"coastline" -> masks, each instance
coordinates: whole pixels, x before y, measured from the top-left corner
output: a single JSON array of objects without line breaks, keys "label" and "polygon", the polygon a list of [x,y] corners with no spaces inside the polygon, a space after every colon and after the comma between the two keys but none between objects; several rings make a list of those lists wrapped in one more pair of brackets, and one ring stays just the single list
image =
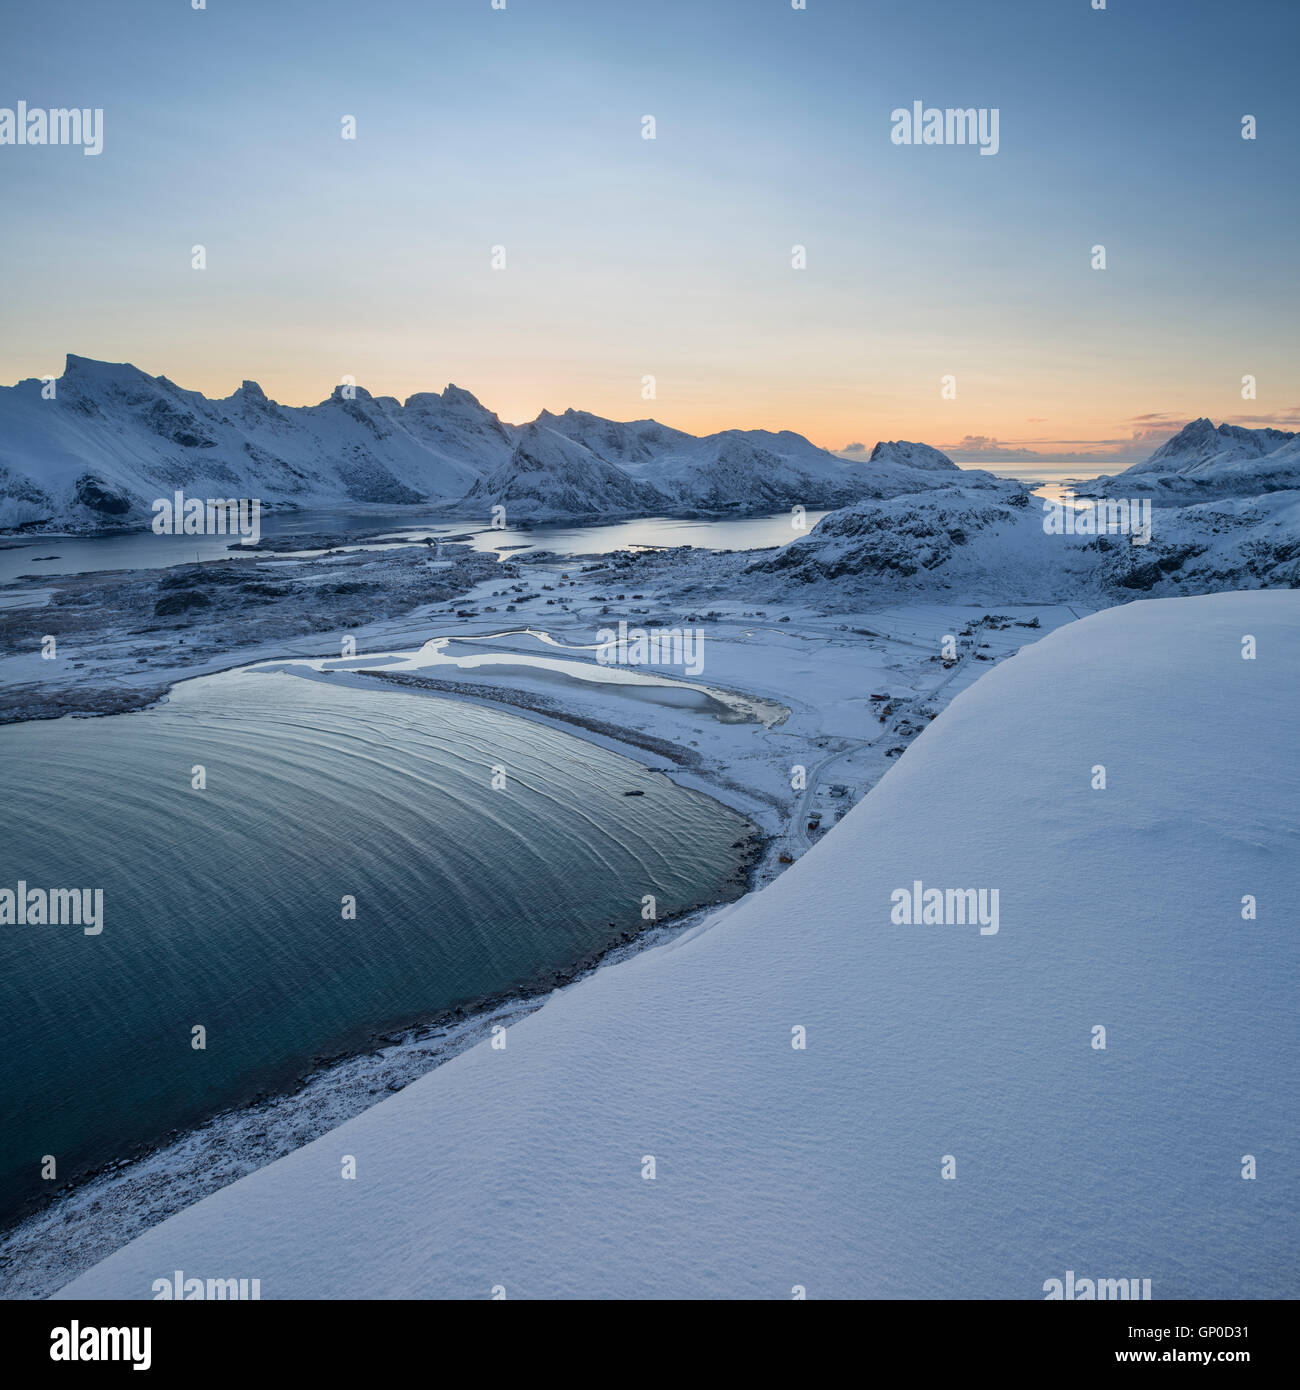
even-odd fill
[{"label": "coastline", "polygon": [[[567,965],[500,992],[372,1031],[363,1043],[339,1053],[313,1057],[292,1082],[216,1112],[200,1124],[145,1145],[108,1164],[75,1173],[52,1193],[21,1210],[0,1231],[0,1298],[44,1298],[146,1230],[218,1189],[306,1144],[488,1037],[494,1026],[510,1024],[541,1007],[551,995],[594,973],[678,936],[751,895],[774,860],[776,839],[751,819],[755,801],[736,787],[718,788],[694,770],[685,750],[611,726],[531,708],[496,690],[409,688],[415,693],[499,708],[625,756],[750,819],[752,830],[740,843],[739,893],[665,917]],[[165,702],[171,687],[197,675],[175,679],[149,705]]]},{"label": "coastline", "polygon": [[[53,1293],[88,1267],[176,1212],[327,1132],[482,1040],[496,1023],[521,1019],[569,984],[706,923],[764,887],[815,838],[806,822],[817,795],[833,817],[869,789],[916,732],[906,716],[931,698],[943,705],[956,693],[950,676],[933,668],[934,631],[959,630],[962,621],[945,605],[905,602],[900,608],[864,610],[810,618],[779,600],[768,614],[724,599],[725,610],[710,615],[712,685],[744,698],[782,703],[791,713],[772,729],[760,723],[725,723],[663,708],[624,710],[594,687],[573,688],[559,701],[538,690],[458,679],[381,680],[382,686],[504,710],[619,754],[743,815],[755,825],[743,889],[735,898],[662,920],[536,984],[372,1033],[364,1044],[305,1065],[295,1081],[101,1168],[84,1172],[0,1232],[0,1297],[33,1298]],[[319,655],[321,633],[280,633],[263,642],[205,654],[197,663],[153,670],[152,688],[117,686],[119,693],[141,695],[137,709],[165,702],[174,685],[240,667],[339,660]],[[515,575],[501,569],[458,586],[457,601],[480,608],[493,584],[520,579],[539,602],[543,583],[566,565],[582,577],[577,610],[521,612],[515,622],[586,635],[600,622],[598,590],[610,588],[610,577],[549,556]],[[493,610],[454,616],[423,605],[354,628],[359,644],[374,653],[421,646],[435,636],[487,638],[503,621]],[[796,694],[797,667],[815,656],[822,694],[815,707]],[[637,581],[648,602],[681,612],[681,596],[664,596],[658,574]],[[826,770],[834,762],[853,791],[846,802],[825,801]],[[332,678],[362,687],[398,673],[335,668]],[[892,690],[897,712],[891,725],[870,706],[865,691]],[[808,792],[791,804],[789,774],[793,762],[810,765]],[[1020,638],[1013,632],[997,638],[995,660],[1015,653]],[[963,660],[960,685],[989,669]],[[792,610],[801,617],[796,628],[775,625]],[[718,562],[703,556],[706,571]]]}]

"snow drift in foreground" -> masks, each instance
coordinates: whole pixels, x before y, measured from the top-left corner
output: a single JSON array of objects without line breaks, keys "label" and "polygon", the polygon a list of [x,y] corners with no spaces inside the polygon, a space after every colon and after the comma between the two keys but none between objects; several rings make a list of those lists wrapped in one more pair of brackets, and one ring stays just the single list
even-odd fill
[{"label": "snow drift in foreground", "polygon": [[[844,821],[773,884],[664,946],[565,989],[509,1031],[505,1050],[479,1045],[329,1134],[169,1219],[67,1286],[62,1296],[150,1298],[155,1279],[259,1277],[263,1297],[440,1297],[633,1296],[808,1297],[1042,1297],[1050,1279],[1149,1279],[1153,1298],[1294,1296],[1297,1196],[1297,944],[1292,907],[1300,894],[1294,776],[1300,753],[1293,698],[1300,675],[1300,595],[1270,591],[1139,602],[1073,623],[1028,647],[959,696]],[[925,888],[999,890],[996,934],[974,925],[895,925],[890,895]],[[1243,634],[1255,637],[1257,658],[1242,660]],[[1242,1179],[1243,1155],[1254,1156],[1258,1177]],[[356,1158],[356,1180],[340,1177],[346,1154]],[[1243,920],[1243,896],[1257,900],[1258,917]]]}]

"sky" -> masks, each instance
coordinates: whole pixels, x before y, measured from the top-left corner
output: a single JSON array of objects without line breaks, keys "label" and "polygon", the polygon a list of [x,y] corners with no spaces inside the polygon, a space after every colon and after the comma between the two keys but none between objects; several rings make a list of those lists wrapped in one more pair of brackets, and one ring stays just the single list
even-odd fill
[{"label": "sky", "polygon": [[[511,422],[572,406],[619,419],[652,417],[697,433],[732,427],[796,430],[832,450],[888,438],[924,440],[967,460],[1137,460],[1192,417],[1300,429],[1300,301],[1295,252],[1300,216],[1300,3],[1282,0],[1008,0],[642,0],[318,0],[45,0],[37,6],[1,0],[0,106],[102,108],[103,151],[0,143],[0,384],[61,371],[66,352],[134,365],[210,395],[227,395],[247,377],[284,404],[316,403],[344,378],[398,398],[456,382]],[[998,110],[998,148],[894,143],[892,113],[913,105]]]}]

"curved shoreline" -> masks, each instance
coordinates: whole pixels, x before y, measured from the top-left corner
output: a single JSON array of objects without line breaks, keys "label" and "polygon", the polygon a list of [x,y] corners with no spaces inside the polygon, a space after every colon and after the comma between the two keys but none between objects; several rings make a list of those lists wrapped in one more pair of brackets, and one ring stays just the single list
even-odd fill
[{"label": "curved shoreline", "polygon": [[0,1298],[44,1298],[143,1232],[204,1197],[313,1140],[483,1040],[495,1025],[511,1022],[540,1007],[554,991],[682,933],[751,893],[772,852],[773,838],[752,822],[753,809],[709,786],[680,747],[619,728],[500,697],[524,692],[461,688],[408,687],[415,693],[505,708],[516,717],[542,723],[648,766],[647,753],[669,766],[651,767],[680,785],[750,819],[752,829],[738,845],[740,859],[735,872],[740,892],[663,918],[638,931],[626,931],[606,947],[514,987],[369,1033],[365,1043],[336,1054],[314,1056],[290,1083],[214,1113],[198,1125],[137,1148],[122,1158],[76,1173],[52,1193],[27,1204],[0,1231]]},{"label": "curved shoreline", "polygon": [[[506,1026],[543,1006],[552,993],[684,933],[748,895],[749,887],[736,898],[699,907],[659,922],[554,975],[552,981],[440,1013],[402,1028],[375,1034],[365,1048],[314,1064],[294,1086],[218,1112],[200,1125],[74,1178],[0,1234],[0,1299],[44,1299],[137,1236],[212,1193],[316,1139],[487,1038],[495,1025]],[[748,870],[751,881],[759,861]]]}]

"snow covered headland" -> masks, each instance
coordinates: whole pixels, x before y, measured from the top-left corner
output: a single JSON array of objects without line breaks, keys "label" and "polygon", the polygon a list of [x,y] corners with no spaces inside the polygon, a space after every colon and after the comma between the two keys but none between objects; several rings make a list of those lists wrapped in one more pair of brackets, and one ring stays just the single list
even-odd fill
[{"label": "snow covered headland", "polygon": [[1300,435],[1273,428],[1250,429],[1225,423],[1216,426],[1206,417],[1191,421],[1147,459],[1113,476],[1102,476],[1086,486],[1089,492],[1100,495],[1150,494],[1166,502],[1187,502],[1296,489],[1300,484]]},{"label": "snow covered headland", "polygon": [[[1289,590],[1133,602],[1064,626],[990,671],[937,718],[847,818],[776,881],[666,945],[574,983],[507,1030],[505,1047],[479,1044],[318,1140],[170,1218],[65,1287],[63,1296],[149,1298],[175,1275],[259,1279],[262,1297],[787,1297],[1046,1297],[1055,1279],[1150,1279],[1154,1299],[1293,1296],[1299,1036],[1294,918],[1300,875],[1293,815],[1300,596]],[[946,916],[968,891],[997,906],[996,923],[903,921],[899,905],[936,888]]]}]

